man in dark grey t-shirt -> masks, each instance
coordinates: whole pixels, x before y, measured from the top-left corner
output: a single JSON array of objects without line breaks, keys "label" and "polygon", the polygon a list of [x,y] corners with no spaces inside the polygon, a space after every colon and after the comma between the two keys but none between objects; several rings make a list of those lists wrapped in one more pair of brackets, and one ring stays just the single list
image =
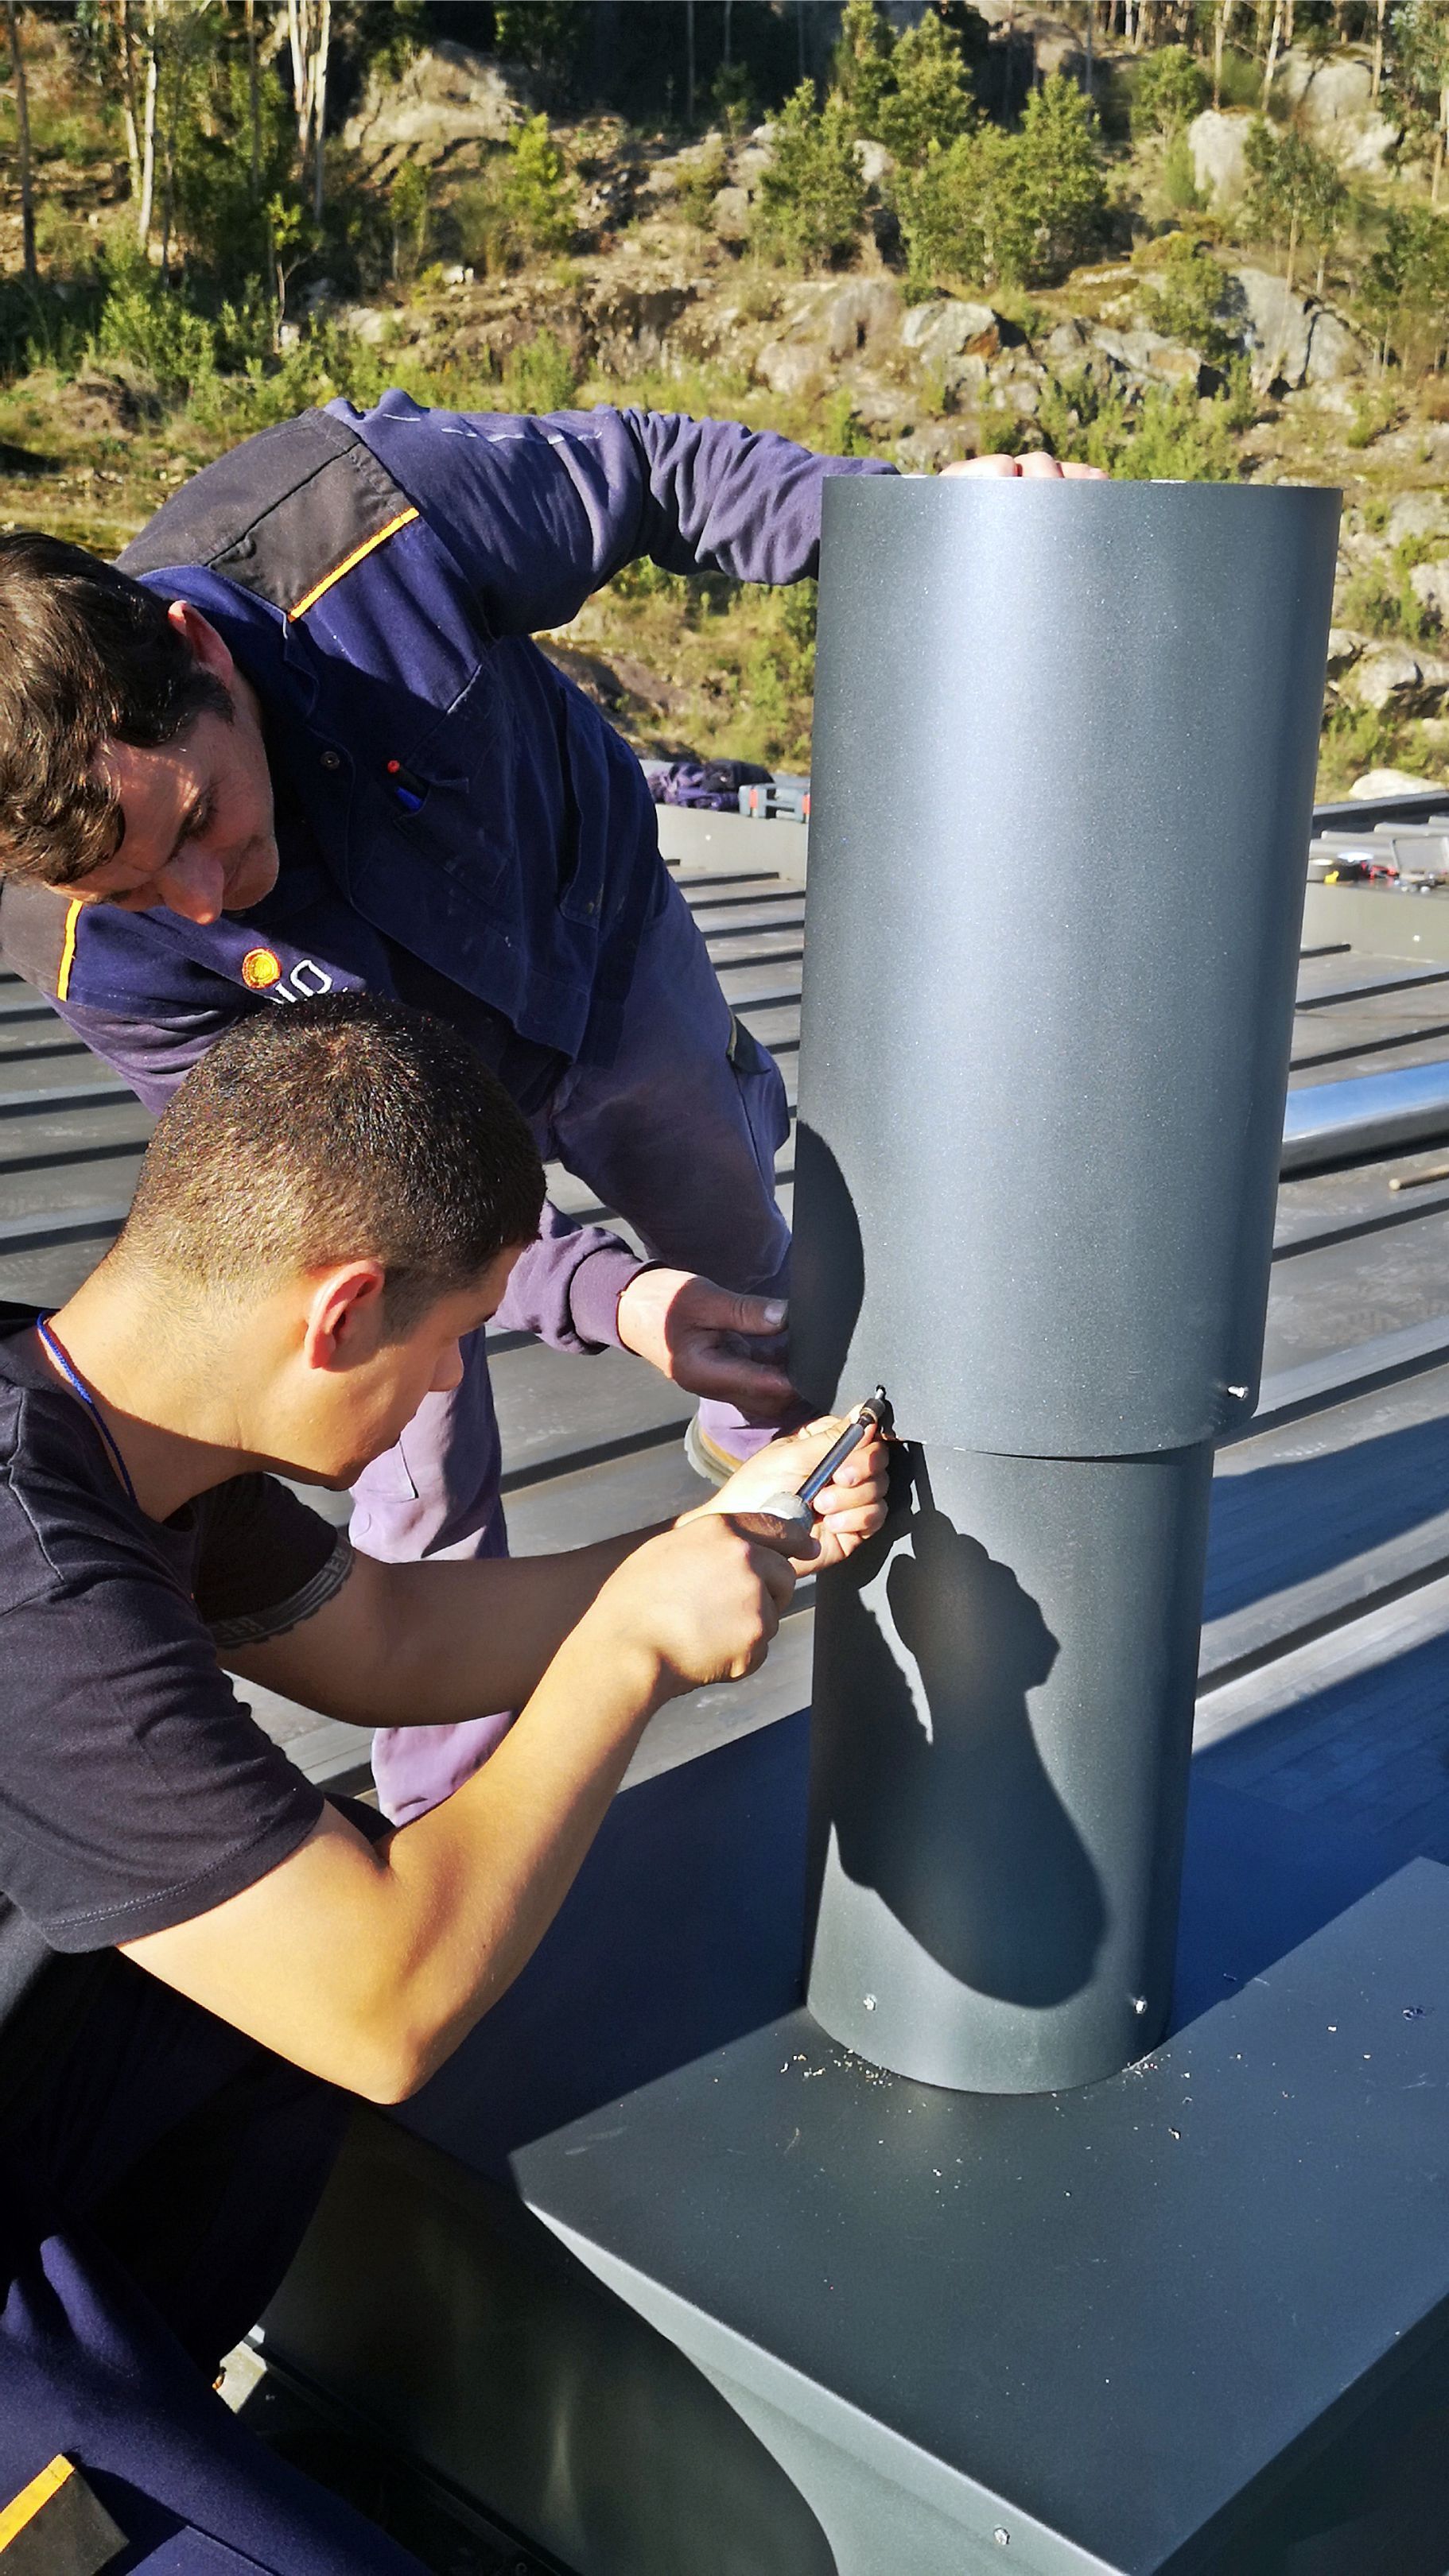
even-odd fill
[{"label": "man in dark grey t-shirt", "polygon": [[[863,1444],[820,1499],[816,1542],[742,1515],[808,1472],[838,1426],[821,1425],[755,1462],[683,1522],[551,1558],[390,1565],[367,1558],[268,1471],[343,1491],[460,1366],[459,1341],[486,1321],[540,1215],[543,1176],[524,1122],[461,1037],[400,1005],[345,994],[248,1021],[187,1077],[152,1137],[127,1226],[100,1269],[55,1317],[0,1317],[0,2536],[26,2532],[36,2569],[276,2570],[299,2576],[411,2568],[394,2546],[261,2452],[210,2392],[217,2359],[259,2314],[294,2250],[334,2151],[344,2094],[402,2099],[444,2059],[523,1965],[563,1899],[651,1713],[674,1694],[751,1671],[764,1655],[801,1562],[829,1566],[881,1524],[885,1472],[879,1443]],[[255,1725],[222,1667],[354,1724],[450,1724],[486,1708],[516,1709],[485,1766],[445,1803],[401,1831],[320,1795]]]}]

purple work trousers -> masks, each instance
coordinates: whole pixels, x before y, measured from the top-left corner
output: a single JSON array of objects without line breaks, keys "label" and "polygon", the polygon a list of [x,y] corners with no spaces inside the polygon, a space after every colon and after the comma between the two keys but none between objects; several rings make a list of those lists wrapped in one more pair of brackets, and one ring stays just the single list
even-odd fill
[{"label": "purple work trousers", "polygon": [[[422,2576],[420,2562],[260,2444],[212,2391],[219,2359],[254,2322],[282,2279],[318,2199],[347,2121],[347,2100],[113,1954],[92,2007],[26,2110],[0,2112],[0,2511],[63,2453],[129,2545],[109,2565],[122,2576]],[[60,2571],[82,2561],[49,2538],[38,2519],[26,2565]]]},{"label": "purple work trousers", "polygon": [[[784,1085],[774,1060],[735,1021],[684,898],[673,884],[641,944],[621,1046],[608,1067],[572,1066],[534,1126],[540,1148],[635,1229],[650,1258],[699,1272],[742,1293],[781,1294],[786,1283],[790,1235],[775,1200],[774,1163],[790,1127]],[[362,1550],[387,1561],[502,1555],[508,1546],[500,1488],[501,1454],[483,1333],[465,1346],[465,1373],[456,1391],[427,1398],[397,1446],[369,1467],[355,1489],[352,1533]],[[512,1721],[508,1711],[451,1726],[388,1728],[374,1738],[373,1765],[382,1810],[400,1824],[433,1807],[479,1768]],[[704,1425],[726,1433],[741,1417],[706,1405]]]}]

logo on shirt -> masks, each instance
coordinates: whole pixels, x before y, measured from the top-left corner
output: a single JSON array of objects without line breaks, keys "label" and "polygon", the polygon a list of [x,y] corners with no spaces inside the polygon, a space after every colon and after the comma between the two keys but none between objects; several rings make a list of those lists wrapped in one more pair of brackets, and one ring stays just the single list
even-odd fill
[{"label": "logo on shirt", "polygon": [[275,952],[264,946],[246,952],[240,967],[241,980],[250,990],[262,992],[275,1003],[286,1003],[322,995],[333,990],[333,978],[326,968],[308,958],[297,959],[288,973]]}]

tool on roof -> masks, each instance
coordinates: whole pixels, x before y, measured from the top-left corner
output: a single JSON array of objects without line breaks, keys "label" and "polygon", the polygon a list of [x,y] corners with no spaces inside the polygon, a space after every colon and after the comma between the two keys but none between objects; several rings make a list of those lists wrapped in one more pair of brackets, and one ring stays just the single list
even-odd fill
[{"label": "tool on roof", "polygon": [[796,1523],[808,1531],[814,1516],[813,1505],[817,1496],[827,1488],[839,1466],[873,1427],[888,1437],[893,1427],[892,1409],[883,1386],[878,1385],[872,1395],[855,1408],[841,1434],[796,1491],[781,1493],[752,1508],[751,1518],[757,1514]]}]

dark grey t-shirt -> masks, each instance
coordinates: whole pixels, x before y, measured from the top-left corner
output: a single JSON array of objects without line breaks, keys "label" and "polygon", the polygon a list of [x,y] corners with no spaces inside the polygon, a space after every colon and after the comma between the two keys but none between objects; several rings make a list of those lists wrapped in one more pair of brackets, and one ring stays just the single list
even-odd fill
[{"label": "dark grey t-shirt", "polygon": [[216,1487],[163,1525],[129,1502],[88,1406],[52,1378],[27,1331],[32,1314],[0,1309],[0,2108],[67,2039],[113,1944],[190,1919],[253,1883],[300,1845],[321,1812],[324,1799],[256,1724],[218,1663],[218,1651],[294,1626],[339,1589],[351,1559],[346,1538],[272,1477],[251,1474]]}]

